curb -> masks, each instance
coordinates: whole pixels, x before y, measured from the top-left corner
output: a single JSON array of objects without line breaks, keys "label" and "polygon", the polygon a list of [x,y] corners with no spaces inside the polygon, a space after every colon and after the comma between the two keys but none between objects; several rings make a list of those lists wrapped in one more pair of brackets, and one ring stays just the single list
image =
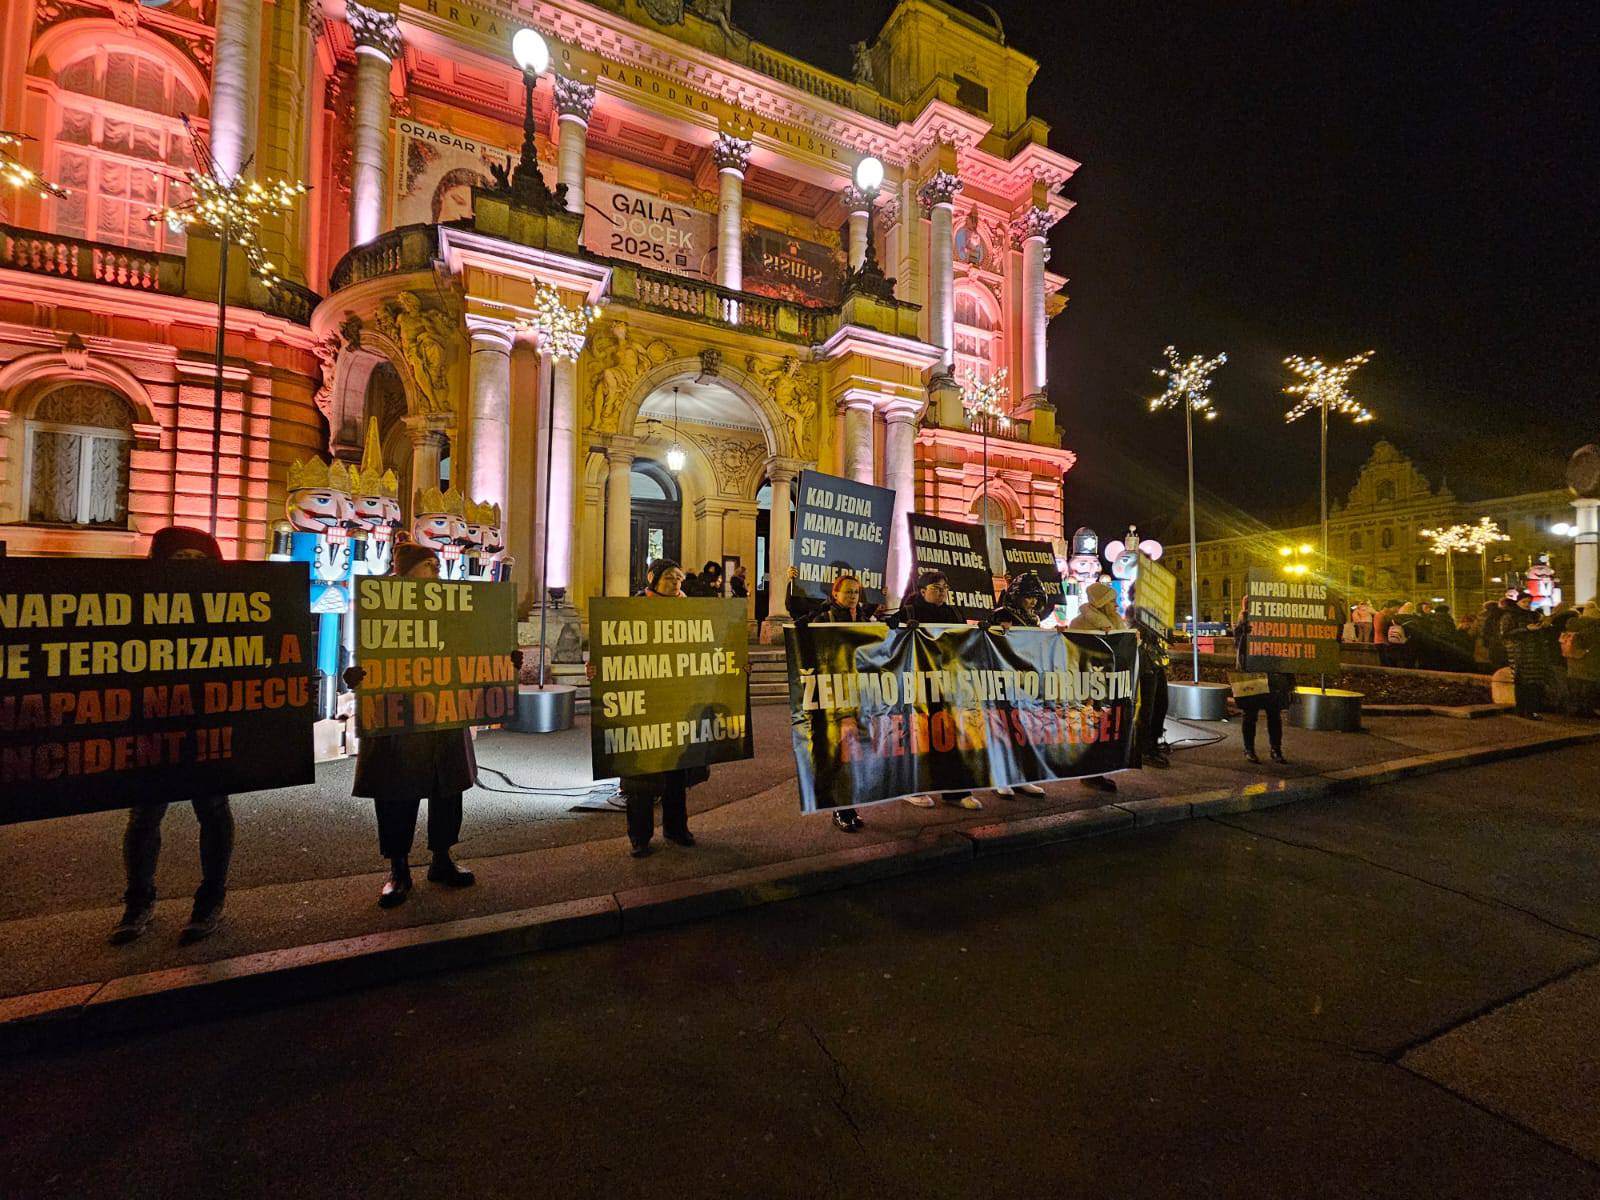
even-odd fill
[{"label": "curb", "polygon": [[574,946],[1003,853],[1180,821],[1262,810],[1449,770],[1505,761],[1600,740],[1600,730],[1557,734],[1514,745],[1432,753],[1315,775],[1165,797],[1155,797],[928,834],[554,904],[266,952],[0,999],[0,1055],[75,1044],[86,1038],[155,1029],[521,955]]}]

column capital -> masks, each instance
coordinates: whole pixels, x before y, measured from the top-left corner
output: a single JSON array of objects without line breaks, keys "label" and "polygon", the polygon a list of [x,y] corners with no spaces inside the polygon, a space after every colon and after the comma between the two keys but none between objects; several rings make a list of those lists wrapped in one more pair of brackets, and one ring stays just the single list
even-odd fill
[{"label": "column capital", "polygon": [[892,196],[885,199],[877,208],[877,221],[880,230],[886,234],[897,225],[901,214],[901,208],[899,200]]},{"label": "column capital", "polygon": [[793,484],[801,470],[807,465],[797,460],[776,456],[769,459],[766,465],[768,479],[775,483]]},{"label": "column capital", "polygon": [[639,447],[637,441],[630,437],[617,437],[603,448],[608,462],[613,466],[622,465],[629,465],[637,458]]},{"label": "column capital", "polygon": [[511,323],[499,318],[468,314],[463,319],[472,343],[472,351],[489,350],[509,355],[515,341],[516,329]]},{"label": "column capital", "polygon": [[346,18],[351,28],[358,54],[364,52],[373,54],[391,62],[399,56],[402,44],[397,15],[364,6],[355,0],[346,0]]},{"label": "column capital", "polygon": [[749,140],[742,139],[725,132],[719,132],[710,146],[712,158],[719,171],[734,171],[742,176],[747,169],[753,143]]},{"label": "column capital", "polygon": [[591,116],[597,92],[595,86],[554,74],[553,78],[554,104],[559,117],[576,119],[587,123]]},{"label": "column capital", "polygon": [[953,207],[954,194],[963,188],[963,182],[956,174],[937,169],[918,189],[918,200],[924,215],[928,215],[937,207]]},{"label": "column capital", "polygon": [[868,212],[871,207],[871,198],[864,192],[852,184],[842,189],[839,194],[842,207],[851,214]]},{"label": "column capital", "polygon": [[402,419],[412,446],[423,446],[434,444],[442,447],[446,439],[447,417],[430,414],[411,414]]},{"label": "column capital", "polygon": [[901,425],[908,425],[915,429],[925,404],[902,400],[897,400],[884,407],[883,414],[886,426]]},{"label": "column capital", "polygon": [[1042,241],[1058,219],[1057,215],[1045,208],[1035,206],[1027,209],[1011,220],[1011,237],[1013,248],[1020,249],[1025,242],[1036,239]]}]

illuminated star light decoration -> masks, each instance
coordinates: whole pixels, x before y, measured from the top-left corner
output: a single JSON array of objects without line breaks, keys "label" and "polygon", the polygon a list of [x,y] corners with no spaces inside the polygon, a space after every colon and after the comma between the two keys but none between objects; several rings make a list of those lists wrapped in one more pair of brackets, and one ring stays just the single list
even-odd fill
[{"label": "illuminated star light decoration", "polygon": [[196,132],[186,114],[182,117],[193,147],[195,165],[185,173],[193,197],[185,203],[153,211],[148,218],[152,224],[164,222],[175,234],[195,225],[243,247],[252,273],[270,290],[279,282],[278,270],[261,245],[259,232],[264,217],[290,212],[296,201],[308,191],[306,183],[278,180],[262,182],[239,174],[228,179],[213,157],[209,147]]},{"label": "illuminated star light decoration", "polygon": [[1372,358],[1375,352],[1367,351],[1348,358],[1342,364],[1326,365],[1318,357],[1304,358],[1298,355],[1285,358],[1284,363],[1301,381],[1283,387],[1284,394],[1298,397],[1297,402],[1284,416],[1289,424],[1324,405],[1328,412],[1349,414],[1357,424],[1372,420],[1374,415],[1350,395],[1347,385],[1353,373]]},{"label": "illuminated star light decoration", "polygon": [[1012,420],[1007,411],[1005,403],[1009,397],[1009,389],[1005,382],[1008,371],[1003,368],[986,379],[971,366],[963,372],[961,383],[963,403],[970,428],[998,429],[1003,432],[1009,428]]},{"label": "illuminated star light decoration", "polygon": [[522,326],[538,334],[544,352],[559,361],[575,362],[585,346],[590,328],[602,311],[599,306],[588,304],[569,306],[562,299],[557,288],[540,282],[535,288],[531,316],[523,319]]},{"label": "illuminated star light decoration", "polygon": [[0,130],[0,178],[15,187],[36,191],[42,195],[59,199],[68,197],[68,190],[45,179],[21,162],[16,156],[24,142],[36,140],[27,135],[10,131]]},{"label": "illuminated star light decoration", "polygon": [[1203,414],[1207,420],[1215,419],[1216,413],[1212,406],[1210,391],[1212,376],[1219,367],[1228,363],[1227,353],[1221,353],[1210,359],[1197,355],[1181,361],[1174,346],[1168,345],[1163,352],[1169,363],[1169,367],[1153,369],[1153,374],[1167,381],[1166,392],[1149,400],[1149,407],[1152,412],[1186,405],[1190,411]]}]

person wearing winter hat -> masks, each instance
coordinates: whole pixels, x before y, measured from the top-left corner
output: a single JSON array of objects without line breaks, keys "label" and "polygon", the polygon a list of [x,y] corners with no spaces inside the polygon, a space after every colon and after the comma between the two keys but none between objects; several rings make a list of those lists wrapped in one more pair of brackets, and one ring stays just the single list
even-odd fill
[{"label": "person wearing winter hat", "polygon": [[[1116,590],[1111,584],[1102,580],[1088,585],[1085,594],[1085,602],[1068,626],[1069,630],[1106,633],[1126,631],[1130,628],[1118,612]],[[1117,790],[1116,782],[1107,775],[1083,777],[1080,782],[1094,790],[1113,792]]]},{"label": "person wearing winter hat", "polygon": [[[179,935],[186,945],[214,934],[221,920],[234,841],[234,824],[228,795],[193,796],[190,801],[199,824],[199,847],[202,881],[195,894],[190,919]],[[154,801],[132,806],[122,842],[126,878],[125,909],[109,938],[113,945],[129,944],[144,934],[153,918],[156,895],[155,877],[161,846],[161,826],[170,802]],[[168,526],[153,534],[148,557],[156,561],[223,561],[220,546],[212,535],[192,527]]]}]

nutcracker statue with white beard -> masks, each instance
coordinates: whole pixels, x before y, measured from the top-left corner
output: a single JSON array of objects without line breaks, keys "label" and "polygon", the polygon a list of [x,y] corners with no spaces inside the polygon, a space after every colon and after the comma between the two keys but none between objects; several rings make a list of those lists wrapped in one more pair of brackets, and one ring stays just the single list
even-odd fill
[{"label": "nutcracker statue with white beard", "polygon": [[435,485],[417,493],[412,526],[412,541],[436,552],[439,560],[439,578],[459,581],[465,577],[466,563],[464,552],[468,545],[463,494],[453,488],[442,492]]},{"label": "nutcracker statue with white beard", "polygon": [[318,718],[329,719],[336,716],[338,679],[344,664],[343,623],[351,608],[352,546],[349,534],[354,520],[350,474],[342,461],[330,465],[317,457],[290,465],[287,479],[286,520],[275,526],[270,560],[306,562],[310,573],[311,611],[317,618],[316,635]]},{"label": "nutcracker statue with white beard", "polygon": [[498,504],[467,501],[465,508],[467,546],[463,555],[465,563],[464,578],[477,581],[501,581],[509,577],[510,560],[504,556],[501,511]]}]

